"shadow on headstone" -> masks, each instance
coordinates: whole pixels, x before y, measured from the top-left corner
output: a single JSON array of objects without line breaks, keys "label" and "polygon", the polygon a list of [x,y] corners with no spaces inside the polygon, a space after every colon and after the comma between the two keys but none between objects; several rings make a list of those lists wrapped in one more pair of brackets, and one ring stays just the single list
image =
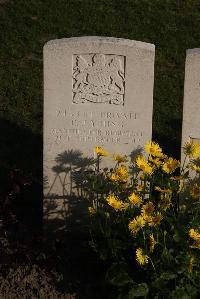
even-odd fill
[{"label": "shadow on headstone", "polygon": [[144,153],[144,149],[142,147],[138,146],[136,149],[131,152],[130,157],[132,161],[135,160],[136,157],[140,155],[143,155]]},{"label": "shadow on headstone", "polygon": [[[44,229],[50,238],[56,235],[58,237],[69,231],[82,230],[87,223],[88,218],[87,215],[87,210],[89,203],[95,194],[89,189],[88,182],[86,177],[97,169],[97,160],[93,158],[85,157],[81,151],[77,150],[68,150],[58,154],[55,158],[55,164],[51,169],[49,178],[44,177]],[[138,146],[136,149],[131,152],[130,157],[132,162],[138,155],[144,154],[143,148]],[[132,165],[132,172],[136,171],[134,165]]]},{"label": "shadow on headstone", "polygon": [[52,168],[53,178],[49,184],[47,177],[44,177],[44,191],[45,195],[44,202],[44,229],[53,234],[59,235],[59,232],[63,233],[69,231],[74,230],[81,225],[85,223],[88,203],[86,193],[87,183],[85,177],[89,172],[93,172],[96,162],[97,161],[93,158],[84,157],[80,150],[67,150],[57,155],[55,159],[55,164]]}]

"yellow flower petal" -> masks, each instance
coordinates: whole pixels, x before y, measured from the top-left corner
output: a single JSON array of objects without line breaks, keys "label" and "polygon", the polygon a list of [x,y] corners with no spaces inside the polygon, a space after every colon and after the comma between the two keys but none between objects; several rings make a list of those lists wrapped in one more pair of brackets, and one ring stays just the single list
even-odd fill
[{"label": "yellow flower petal", "polygon": [[163,155],[162,150],[159,145],[159,144],[152,141],[150,141],[146,143],[145,148],[146,152],[151,155],[155,157],[161,157]]},{"label": "yellow flower petal", "polygon": [[146,256],[143,252],[142,248],[138,248],[136,251],[136,261],[141,265],[149,264],[148,263],[149,258],[147,254]]},{"label": "yellow flower petal", "polygon": [[106,156],[104,157],[108,156],[108,152],[103,149],[102,147],[96,146],[95,149],[96,154],[99,156]]},{"label": "yellow flower petal", "polygon": [[94,215],[96,212],[96,210],[92,207],[88,207],[88,211],[90,215]]},{"label": "yellow flower petal", "polygon": [[129,204],[127,203],[122,202],[118,197],[113,194],[112,194],[108,196],[106,200],[109,205],[113,208],[114,208],[115,211],[119,211],[126,210],[128,208]]},{"label": "yellow flower petal", "polygon": [[180,162],[177,160],[172,158],[168,158],[167,161],[166,159],[162,167],[163,171],[169,174],[173,172],[180,166]]},{"label": "yellow flower petal", "polygon": [[128,198],[131,203],[136,206],[140,206],[141,202],[142,204],[142,199],[137,194],[133,192]]},{"label": "yellow flower petal", "polygon": [[137,157],[135,162],[138,168],[142,170],[145,173],[149,175],[152,175],[154,170],[154,168],[146,161],[145,157],[144,157],[140,155],[140,156]]},{"label": "yellow flower petal", "polygon": [[197,143],[192,140],[191,140],[187,142],[186,142],[183,147],[183,150],[184,154],[190,158],[196,159],[196,158],[200,157],[200,144]]},{"label": "yellow flower petal", "polygon": [[129,222],[129,226],[128,224],[129,229],[134,236],[135,236],[140,229],[145,226],[145,221],[143,217],[141,216],[137,216],[137,217],[133,219],[133,220]]},{"label": "yellow flower petal", "polygon": [[121,156],[123,155],[115,154],[117,155],[113,155],[113,160],[118,162],[119,163],[126,163],[128,160],[126,156]]}]

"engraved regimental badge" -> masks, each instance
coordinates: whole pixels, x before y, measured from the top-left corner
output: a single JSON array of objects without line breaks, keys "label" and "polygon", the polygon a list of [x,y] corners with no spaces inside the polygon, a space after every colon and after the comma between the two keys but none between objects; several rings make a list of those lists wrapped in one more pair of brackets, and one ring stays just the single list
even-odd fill
[{"label": "engraved regimental badge", "polygon": [[73,103],[77,103],[76,104],[89,102],[96,103],[106,103],[118,105],[124,105],[125,81],[125,57],[120,55],[100,54],[80,54],[78,55],[73,55]]}]

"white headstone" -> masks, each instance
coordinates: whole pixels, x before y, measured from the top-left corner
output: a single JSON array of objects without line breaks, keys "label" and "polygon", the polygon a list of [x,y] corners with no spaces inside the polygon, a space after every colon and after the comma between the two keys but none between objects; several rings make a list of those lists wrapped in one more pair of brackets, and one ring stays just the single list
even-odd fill
[{"label": "white headstone", "polygon": [[[183,113],[182,136],[182,148],[185,142],[190,140],[196,143],[200,143],[200,48],[196,49],[191,49],[187,50],[186,55],[185,75],[184,92]],[[182,164],[184,160],[184,155],[182,150]]]},{"label": "white headstone", "polygon": [[66,196],[73,191],[72,185],[68,182],[63,168],[78,167],[78,163],[86,163],[85,157],[94,157],[94,146],[101,146],[109,152],[130,155],[132,151],[144,145],[145,142],[151,139],[152,131],[153,93],[154,75],[154,60],[155,48],[152,44],[126,39],[103,37],[78,37],[49,41],[44,47],[44,180],[44,191],[45,195],[44,208],[44,218],[63,217],[63,206],[68,209]]}]

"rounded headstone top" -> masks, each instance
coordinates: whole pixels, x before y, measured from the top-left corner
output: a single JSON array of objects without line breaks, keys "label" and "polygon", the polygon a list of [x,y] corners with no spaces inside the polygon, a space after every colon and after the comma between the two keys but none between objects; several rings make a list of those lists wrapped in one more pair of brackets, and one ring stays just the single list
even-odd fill
[{"label": "rounded headstone top", "polygon": [[200,48],[195,48],[191,49],[187,49],[186,52],[187,55],[200,54]]},{"label": "rounded headstone top", "polygon": [[130,47],[135,47],[144,49],[149,50],[154,52],[155,50],[155,45],[153,44],[139,41],[121,38],[112,37],[94,36],[82,36],[80,37],[76,37],[57,39],[51,40],[47,42],[44,46],[45,47],[49,47],[64,44],[75,44],[84,43],[82,44],[93,43],[101,44],[105,43],[108,44],[112,44]]}]

